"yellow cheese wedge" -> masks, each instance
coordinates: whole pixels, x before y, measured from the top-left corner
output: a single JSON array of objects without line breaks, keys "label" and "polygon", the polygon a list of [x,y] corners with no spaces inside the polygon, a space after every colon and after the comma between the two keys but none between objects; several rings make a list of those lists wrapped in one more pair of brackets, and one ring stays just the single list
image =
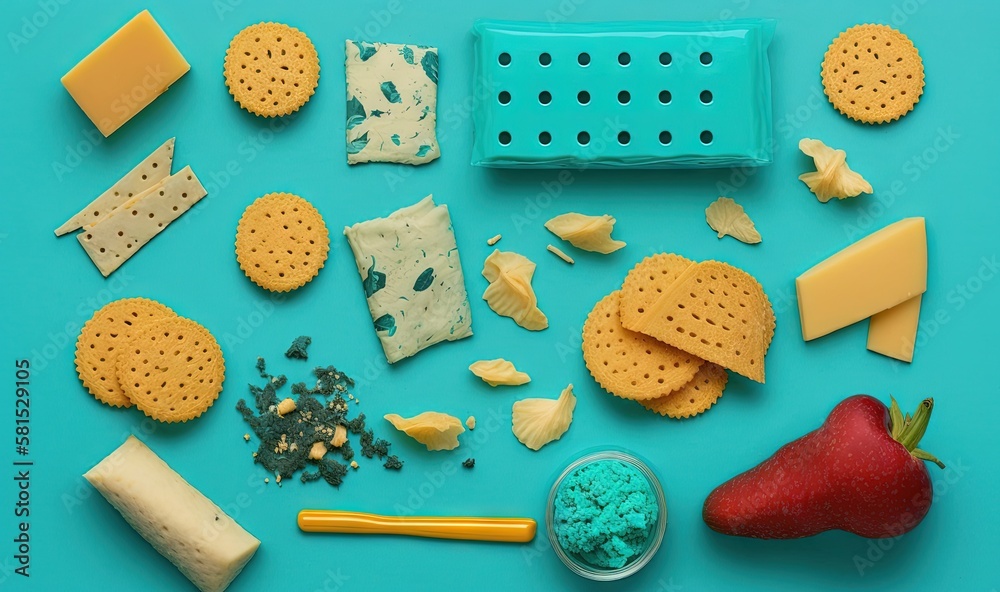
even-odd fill
[{"label": "yellow cheese wedge", "polygon": [[795,280],[803,338],[807,341],[823,336],[893,307],[926,291],[927,257],[925,222],[923,218],[906,218],[868,236],[853,244],[807,271]]},{"label": "yellow cheese wedge", "polygon": [[154,100],[191,68],[149,12],[144,10],[126,24],[62,77],[62,84],[104,136],[110,135]]},{"label": "yellow cheese wedge", "polygon": [[916,296],[904,302],[871,317],[869,327],[867,349],[874,352],[906,362],[912,361],[918,326],[921,301],[922,296]]}]

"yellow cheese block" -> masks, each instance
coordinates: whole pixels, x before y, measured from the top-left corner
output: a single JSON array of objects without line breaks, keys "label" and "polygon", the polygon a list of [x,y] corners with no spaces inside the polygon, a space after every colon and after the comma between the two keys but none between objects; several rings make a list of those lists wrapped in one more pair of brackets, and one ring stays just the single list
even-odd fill
[{"label": "yellow cheese block", "polygon": [[110,135],[154,100],[190,69],[189,65],[149,12],[144,10],[126,24],[62,77],[62,84],[104,136]]},{"label": "yellow cheese block", "polygon": [[923,218],[906,218],[860,240],[812,268],[796,279],[796,287],[803,338],[807,341],[823,336],[893,307],[926,291],[927,257],[925,222]]},{"label": "yellow cheese block", "polygon": [[895,306],[871,317],[869,327],[867,349],[874,352],[906,362],[912,361],[915,342],[918,329],[920,307],[922,297],[918,295]]}]

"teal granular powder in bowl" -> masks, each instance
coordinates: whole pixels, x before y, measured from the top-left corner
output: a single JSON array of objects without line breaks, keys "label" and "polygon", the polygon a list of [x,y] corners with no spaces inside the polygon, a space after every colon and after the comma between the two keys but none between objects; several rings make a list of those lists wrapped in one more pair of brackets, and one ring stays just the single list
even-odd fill
[{"label": "teal granular powder in bowl", "polygon": [[656,477],[646,465],[632,455],[621,451],[612,450],[586,455],[573,463],[558,477],[549,497],[547,520],[549,538],[560,559],[577,574],[594,580],[614,580],[624,578],[641,569],[653,556],[661,543],[666,525],[666,508],[662,490]]}]

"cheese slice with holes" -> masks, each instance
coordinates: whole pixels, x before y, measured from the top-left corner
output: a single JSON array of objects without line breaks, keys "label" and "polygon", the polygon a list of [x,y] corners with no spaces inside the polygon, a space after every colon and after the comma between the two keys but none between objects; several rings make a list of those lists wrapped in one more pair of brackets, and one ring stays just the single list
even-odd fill
[{"label": "cheese slice with holes", "polygon": [[107,217],[115,209],[134,196],[143,192],[169,176],[171,171],[175,138],[170,138],[118,181],[79,212],[54,231],[58,237],[88,225],[92,225]]},{"label": "cheese slice with holes", "polygon": [[874,352],[906,362],[912,361],[919,321],[919,315],[922,296],[918,295],[904,302],[870,317],[867,349]]},{"label": "cheese slice with holes", "polygon": [[84,476],[123,517],[130,526],[176,567],[202,592],[222,592],[241,571],[259,547],[260,541],[245,530],[215,504],[186,481],[136,437],[130,436],[122,445],[90,470]]},{"label": "cheese slice with holes", "polygon": [[185,168],[143,193],[135,196],[98,223],[87,227],[77,235],[78,240],[97,267],[106,278],[168,225],[201,200],[207,193],[189,166]]},{"label": "cheese slice with holes", "polygon": [[820,337],[884,311],[925,292],[927,279],[927,244],[924,218],[915,217],[901,220],[858,241],[807,271],[795,280],[803,338],[807,341]]}]

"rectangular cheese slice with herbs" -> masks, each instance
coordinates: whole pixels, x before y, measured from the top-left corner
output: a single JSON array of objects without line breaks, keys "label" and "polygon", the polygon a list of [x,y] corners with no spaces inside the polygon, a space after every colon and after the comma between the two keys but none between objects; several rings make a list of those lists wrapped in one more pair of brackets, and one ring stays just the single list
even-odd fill
[{"label": "rectangular cheese slice with herbs", "polygon": [[458,251],[447,206],[435,204],[431,195],[412,206],[402,208],[389,216],[355,224],[344,231],[354,254],[375,328],[389,363],[397,362],[439,342],[457,340],[471,335],[471,313]]},{"label": "rectangular cheese slice with herbs", "polygon": [[[219,592],[224,591],[252,557],[260,545],[260,541],[245,530],[208,498],[188,483],[140,440],[131,435],[122,445],[90,470],[84,476],[123,517],[130,526],[176,567],[202,592]],[[156,574],[146,574],[147,578],[154,579]],[[141,588],[141,582],[136,582],[136,589]]]},{"label": "rectangular cheese slice with herbs", "polygon": [[56,235],[60,236],[81,228],[86,225],[92,225],[107,217],[113,211],[134,196],[143,192],[169,176],[171,171],[175,138],[170,138],[138,164],[128,173],[79,212],[54,231]]},{"label": "rectangular cheese slice with herbs", "polygon": [[96,224],[86,227],[77,237],[82,246],[101,272],[106,277],[112,273],[168,225],[201,200],[207,193],[189,166],[142,193],[135,196]]}]

